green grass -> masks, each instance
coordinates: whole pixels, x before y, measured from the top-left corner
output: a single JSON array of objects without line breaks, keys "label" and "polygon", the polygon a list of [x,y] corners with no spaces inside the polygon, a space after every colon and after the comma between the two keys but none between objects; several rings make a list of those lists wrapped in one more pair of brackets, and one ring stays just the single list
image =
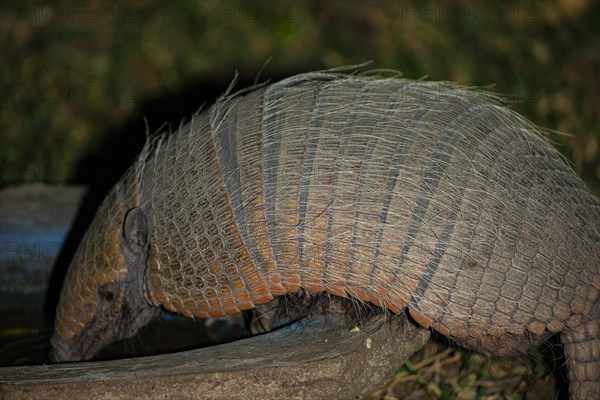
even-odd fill
[{"label": "green grass", "polygon": [[453,400],[465,399],[472,400],[508,400],[525,398],[532,399],[546,399],[555,395],[554,379],[546,369],[543,359],[536,351],[513,359],[490,359],[480,355],[431,341],[427,345],[412,356],[396,373],[387,386],[371,394],[365,400],[392,400],[408,398],[415,400],[420,399]]}]

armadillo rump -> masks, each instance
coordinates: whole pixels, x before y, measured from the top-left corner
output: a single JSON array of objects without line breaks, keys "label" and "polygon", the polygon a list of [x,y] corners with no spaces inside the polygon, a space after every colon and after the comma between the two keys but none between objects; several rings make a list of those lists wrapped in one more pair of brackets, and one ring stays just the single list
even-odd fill
[{"label": "armadillo rump", "polygon": [[190,317],[224,316],[252,308],[289,292],[322,292],[367,302],[397,314],[405,309],[418,324],[448,336],[465,347],[488,355],[516,355],[558,332],[566,355],[572,399],[600,398],[600,201],[592,194],[545,138],[542,130],[507,108],[493,95],[453,84],[322,72],[306,74],[224,95],[211,107],[198,113],[176,132],[154,136],[100,207],[67,272],[58,307],[52,357],[56,362],[89,359],[114,340],[132,336],[163,308]]}]

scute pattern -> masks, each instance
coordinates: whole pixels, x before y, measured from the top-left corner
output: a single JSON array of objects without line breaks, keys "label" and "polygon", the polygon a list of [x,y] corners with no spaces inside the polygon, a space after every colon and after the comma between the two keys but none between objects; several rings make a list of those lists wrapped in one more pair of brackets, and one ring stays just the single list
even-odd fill
[{"label": "scute pattern", "polygon": [[[228,197],[219,178],[219,172],[206,115],[194,118],[188,128],[182,128],[187,134],[168,135],[160,138],[154,145],[162,150],[143,163],[145,179],[142,186],[141,206],[149,217],[151,246],[149,284],[153,292],[152,297],[170,311],[176,311],[185,316],[203,317],[233,313],[252,307],[257,298],[263,301],[273,298],[256,269],[249,261],[247,250],[239,244],[238,234],[233,223]],[[169,159],[168,154],[176,154],[174,161]],[[266,292],[267,299],[260,297]]]},{"label": "scute pattern", "polygon": [[597,299],[599,228],[589,228],[589,221],[600,220],[599,203],[541,136],[538,128],[503,107],[493,97],[449,84],[352,77],[336,80],[324,73],[294,78],[238,96],[226,97],[174,134],[158,138],[144,163],[141,200],[152,224],[151,280],[165,308],[195,316],[237,311],[298,288],[352,296],[397,311],[408,305],[419,322],[458,336],[553,331],[575,324]]},{"label": "scute pattern", "polygon": [[217,316],[238,312],[300,288],[353,297],[400,313],[406,306],[416,321],[425,327],[431,327],[478,351],[491,352],[500,345],[502,354],[518,351],[553,332],[562,332],[566,344],[575,338],[574,327],[591,333],[599,322],[589,316],[597,303],[600,289],[600,200],[591,193],[544,138],[540,129],[506,108],[493,96],[452,84],[314,73],[226,96],[175,133],[161,136],[148,144],[139,162],[141,204],[151,221],[151,253],[148,286],[155,303],[187,316]]}]

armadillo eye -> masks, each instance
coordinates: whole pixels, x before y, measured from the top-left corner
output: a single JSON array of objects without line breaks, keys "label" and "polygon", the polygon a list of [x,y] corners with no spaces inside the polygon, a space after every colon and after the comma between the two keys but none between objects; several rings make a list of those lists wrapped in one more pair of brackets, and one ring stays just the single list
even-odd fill
[{"label": "armadillo eye", "polygon": [[108,302],[111,302],[114,298],[114,293],[112,289],[106,287],[102,287],[100,288],[99,289],[99,294],[101,298],[102,299]]}]

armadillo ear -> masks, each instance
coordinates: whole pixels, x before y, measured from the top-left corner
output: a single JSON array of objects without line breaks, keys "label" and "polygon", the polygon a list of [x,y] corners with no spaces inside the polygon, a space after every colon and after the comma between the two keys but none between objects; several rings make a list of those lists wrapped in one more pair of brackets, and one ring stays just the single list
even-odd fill
[{"label": "armadillo ear", "polygon": [[125,248],[130,252],[136,254],[140,254],[146,246],[148,234],[148,223],[147,218],[143,210],[140,207],[136,207],[129,210],[126,215],[123,226],[123,236]]}]

